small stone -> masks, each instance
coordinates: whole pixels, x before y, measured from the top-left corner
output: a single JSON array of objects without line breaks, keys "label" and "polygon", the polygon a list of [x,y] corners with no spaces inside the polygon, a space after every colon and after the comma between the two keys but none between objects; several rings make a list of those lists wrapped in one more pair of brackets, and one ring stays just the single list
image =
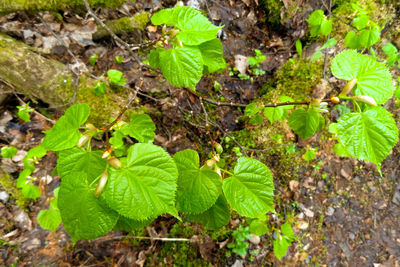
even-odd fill
[{"label": "small stone", "polygon": [[27,251],[32,250],[38,248],[41,246],[41,242],[40,239],[36,238],[32,238],[34,239],[28,239],[23,245],[24,250],[29,250]]},{"label": "small stone", "polygon": [[299,221],[299,222],[298,226],[300,230],[306,230],[309,226],[308,222],[304,221]]},{"label": "small stone", "polygon": [[252,234],[250,234],[250,239],[249,239],[252,244],[257,245],[259,244],[261,240],[259,236]]},{"label": "small stone", "polygon": [[334,208],[330,207],[328,207],[327,211],[324,213],[328,216],[332,216],[334,214],[335,210]]},{"label": "small stone", "polygon": [[17,224],[21,229],[28,230],[32,230],[32,222],[27,214],[23,211],[18,211],[14,217],[14,219]]},{"label": "small stone", "polygon": [[243,260],[236,260],[235,263],[230,267],[243,267]]},{"label": "small stone", "polygon": [[18,151],[14,157],[11,159],[15,162],[21,162],[25,157],[27,153],[26,151],[22,150],[18,150]]},{"label": "small stone", "polygon": [[305,213],[301,212],[298,217],[299,219],[303,219],[304,218],[304,214]]},{"label": "small stone", "polygon": [[314,212],[307,208],[301,203],[299,203],[298,207],[299,205],[299,207],[306,216],[312,218],[314,217]]},{"label": "small stone", "polygon": [[344,178],[349,179],[351,178],[350,171],[348,168],[342,168],[340,171],[340,173]]},{"label": "small stone", "polygon": [[48,185],[53,181],[53,177],[49,175],[45,175],[47,176],[43,176],[41,179],[44,183]]},{"label": "small stone", "polygon": [[246,73],[248,66],[248,57],[241,55],[236,55],[234,56],[235,60],[235,66],[242,75],[246,75]]},{"label": "small stone", "polygon": [[353,240],[355,239],[355,235],[352,233],[350,233],[349,236],[350,239]]},{"label": "small stone", "polygon": [[295,180],[291,180],[289,183],[289,187],[292,192],[298,191],[297,190],[299,185],[299,182]]},{"label": "small stone", "polygon": [[1,191],[0,194],[0,201],[4,203],[6,203],[9,199],[9,193],[8,195],[7,191]]},{"label": "small stone", "polygon": [[393,203],[399,206],[400,206],[400,185],[398,186],[397,187],[394,193],[392,200]]}]

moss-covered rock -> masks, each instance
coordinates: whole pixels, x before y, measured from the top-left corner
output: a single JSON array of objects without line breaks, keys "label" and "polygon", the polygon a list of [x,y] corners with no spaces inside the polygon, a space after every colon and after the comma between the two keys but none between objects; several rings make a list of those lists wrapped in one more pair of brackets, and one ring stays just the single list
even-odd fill
[{"label": "moss-covered rock", "polygon": [[281,8],[283,7],[283,3],[279,0],[260,0],[259,5],[265,10],[266,14],[266,19],[272,26],[276,28],[281,27]]},{"label": "moss-covered rock", "polygon": [[21,189],[17,188],[16,185],[15,179],[12,178],[11,175],[6,172],[0,167],[0,183],[3,188],[15,199],[16,203],[20,208],[25,209],[29,202],[29,199],[25,198],[22,193]]}]

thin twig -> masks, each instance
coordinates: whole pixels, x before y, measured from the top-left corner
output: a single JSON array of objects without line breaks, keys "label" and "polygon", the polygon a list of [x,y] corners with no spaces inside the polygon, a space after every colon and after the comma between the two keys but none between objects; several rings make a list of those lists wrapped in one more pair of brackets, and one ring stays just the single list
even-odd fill
[{"label": "thin twig", "polygon": [[117,36],[112,30],[97,17],[91,8],[87,0],[82,0],[84,3],[88,13],[89,13],[89,15],[93,17],[97,23],[101,25],[111,36],[111,37],[127,49],[128,53],[135,59],[140,66],[144,65],[143,64],[138,58],[136,54],[132,51],[130,45]]},{"label": "thin twig", "polygon": [[115,237],[108,239],[102,239],[100,238],[96,240],[93,240],[93,242],[103,242],[118,241],[124,239],[139,239],[156,241],[171,242],[191,242],[191,240],[186,238],[168,238],[150,237],[133,236],[129,236],[121,236]]},{"label": "thin twig", "polygon": [[208,126],[208,114],[205,108],[204,104],[202,100],[202,97],[199,98],[200,104],[205,115],[205,124],[207,128]]},{"label": "thin twig", "polygon": [[[125,105],[120,111],[115,120],[113,121],[104,128],[106,139],[105,147],[108,149],[110,147],[109,138],[109,131],[111,130],[112,126],[116,124],[120,119],[125,112],[136,98],[137,96],[137,94],[140,89],[139,87],[136,87],[134,91],[133,92],[133,96],[129,99]],[[141,87],[142,83],[142,81],[140,84]]]}]

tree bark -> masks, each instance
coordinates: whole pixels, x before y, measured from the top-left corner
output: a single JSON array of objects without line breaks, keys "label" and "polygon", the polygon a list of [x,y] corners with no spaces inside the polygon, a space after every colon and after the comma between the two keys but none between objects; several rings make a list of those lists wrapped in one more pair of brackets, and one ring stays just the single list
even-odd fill
[{"label": "tree bark", "polygon": [[[85,7],[83,1],[79,0],[22,0],[0,0],[0,14],[6,14],[19,11],[26,11],[30,13],[37,13],[43,11],[55,11],[71,9],[84,11]],[[113,8],[121,6],[121,5],[128,0],[88,0],[89,4],[94,8],[101,7],[109,8]]]},{"label": "tree bark", "polygon": [[117,94],[113,93],[111,88],[107,88],[108,93],[98,96],[94,95],[93,90],[93,85],[97,81],[84,75],[80,75],[78,83],[78,78],[68,67],[57,61],[45,58],[38,53],[37,49],[31,47],[4,34],[0,33],[0,80],[13,89],[17,93],[26,95],[34,101],[39,99],[50,105],[50,107],[62,110],[68,107],[74,101],[87,103],[91,109],[90,121],[100,127],[108,124],[108,119],[117,115],[121,105],[124,105],[130,94],[129,90],[122,90]]}]

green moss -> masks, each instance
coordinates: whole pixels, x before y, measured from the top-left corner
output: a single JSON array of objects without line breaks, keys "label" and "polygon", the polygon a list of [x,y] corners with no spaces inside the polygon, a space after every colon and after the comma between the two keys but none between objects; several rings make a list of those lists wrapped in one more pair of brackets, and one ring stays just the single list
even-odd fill
[{"label": "green moss", "polygon": [[16,186],[15,180],[9,174],[5,172],[0,168],[0,183],[3,188],[16,200],[16,204],[23,209],[25,209],[28,204],[29,200],[23,196],[22,191],[18,188]]},{"label": "green moss", "polygon": [[334,27],[333,32],[334,36],[341,36],[342,40],[347,32],[352,31],[348,24],[354,17],[356,13],[354,9],[352,8],[352,4],[356,4],[360,7],[366,10],[371,20],[378,24],[382,28],[390,21],[396,16],[396,12],[393,6],[388,1],[382,0],[383,1],[375,0],[349,0],[351,1],[335,0],[335,7],[333,11],[333,23]]},{"label": "green moss", "polygon": [[266,13],[266,17],[267,21],[275,27],[280,27],[281,25],[281,8],[283,7],[283,3],[279,0],[261,0],[260,2],[260,6],[261,6],[265,9]]},{"label": "green moss", "polygon": [[320,83],[323,73],[323,60],[310,61],[306,60],[297,60],[289,59],[275,74],[273,79],[269,81],[263,86],[265,94],[264,97],[265,101],[272,102],[279,102],[279,97],[284,95],[292,97],[295,101],[310,100],[314,86]]},{"label": "green moss", "polygon": [[[193,246],[188,242],[166,242],[162,244],[161,250],[158,256],[158,262],[163,262],[164,264],[171,263],[173,264],[170,266],[211,266],[211,263],[204,261],[201,257],[198,252],[198,247]],[[191,238],[194,234],[193,229],[188,225],[184,223],[176,223],[171,229],[167,237],[174,238],[180,237],[183,238]],[[150,257],[149,262],[152,261]]]}]

